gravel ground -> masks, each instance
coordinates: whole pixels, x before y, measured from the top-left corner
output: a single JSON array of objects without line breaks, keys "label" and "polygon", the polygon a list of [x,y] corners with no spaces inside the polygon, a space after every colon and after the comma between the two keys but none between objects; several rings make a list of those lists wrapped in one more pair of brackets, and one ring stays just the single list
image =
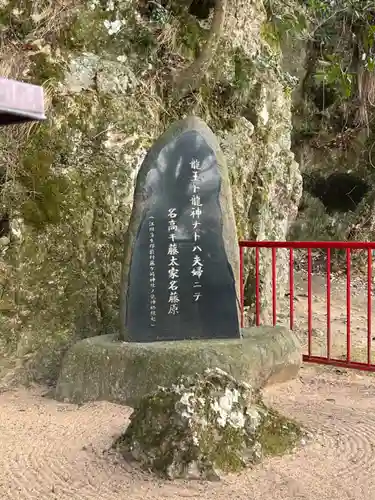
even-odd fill
[{"label": "gravel ground", "polygon": [[353,373],[349,374],[321,371],[308,367],[303,369],[300,379],[284,385],[268,389],[265,394],[266,401],[301,422],[313,433],[313,437],[291,455],[269,459],[253,470],[237,476],[231,476],[218,483],[188,482],[168,482],[157,479],[151,474],[143,472],[108,450],[113,440],[124,428],[131,409],[103,402],[80,406],[63,404],[44,397],[41,389],[12,391],[0,394],[0,421],[1,443],[0,466],[0,496],[2,500],[44,499],[75,500],[141,500],[213,499],[217,500],[238,499],[278,500],[295,499],[322,500],[335,498],[355,500],[373,499],[375,488],[375,427],[373,378]]}]

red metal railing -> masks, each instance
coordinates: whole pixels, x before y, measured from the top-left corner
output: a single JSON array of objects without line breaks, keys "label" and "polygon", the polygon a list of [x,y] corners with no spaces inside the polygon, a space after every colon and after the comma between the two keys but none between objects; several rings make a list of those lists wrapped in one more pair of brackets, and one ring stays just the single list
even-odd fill
[{"label": "red metal railing", "polygon": [[[307,353],[303,355],[303,361],[321,364],[325,364],[348,368],[352,368],[375,372],[375,365],[371,361],[372,326],[371,322],[372,316],[372,253],[375,249],[375,242],[289,242],[267,241],[239,241],[240,257],[240,278],[241,326],[244,327],[244,248],[255,248],[255,325],[260,326],[261,311],[260,298],[260,283],[259,266],[260,260],[259,249],[270,248],[272,253],[271,268],[272,290],[272,324],[277,325],[277,284],[276,280],[277,258],[277,249],[289,249],[289,323],[290,329],[294,328],[295,319],[294,302],[294,249],[307,249]],[[352,361],[351,353],[351,250],[367,250],[367,362]],[[331,249],[344,249],[346,253],[346,360],[338,359],[331,356],[331,256]],[[316,356],[312,354],[312,253],[312,249],[326,249],[326,343],[327,347],[326,356]]]}]

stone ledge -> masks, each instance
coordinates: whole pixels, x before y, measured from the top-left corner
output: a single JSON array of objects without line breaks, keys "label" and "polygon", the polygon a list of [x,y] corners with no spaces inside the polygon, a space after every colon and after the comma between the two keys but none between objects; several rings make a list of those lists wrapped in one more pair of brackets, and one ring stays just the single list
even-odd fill
[{"label": "stone ledge", "polygon": [[250,384],[255,388],[261,388],[270,383],[282,382],[295,377],[299,369],[302,357],[300,345],[294,333],[283,327],[263,326],[243,329],[243,339],[181,341],[146,343],[129,343],[117,341],[113,335],[108,335],[90,338],[79,342],[72,347],[65,356],[55,393],[56,399],[74,403],[82,403],[95,400],[103,400],[135,406],[140,398],[160,386],[168,386],[182,375],[192,375],[203,372],[207,368],[220,368],[233,376]]}]

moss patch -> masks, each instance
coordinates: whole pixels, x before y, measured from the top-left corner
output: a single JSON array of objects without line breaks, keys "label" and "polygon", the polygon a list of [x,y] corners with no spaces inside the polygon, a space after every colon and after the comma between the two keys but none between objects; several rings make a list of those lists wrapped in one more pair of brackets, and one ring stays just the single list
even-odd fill
[{"label": "moss patch", "polygon": [[302,438],[303,433],[299,424],[292,420],[287,418],[274,409],[267,408],[260,402],[258,402],[267,413],[267,417],[258,429],[257,438],[262,447],[263,452],[265,456],[270,456],[281,455],[291,450],[298,439]]}]

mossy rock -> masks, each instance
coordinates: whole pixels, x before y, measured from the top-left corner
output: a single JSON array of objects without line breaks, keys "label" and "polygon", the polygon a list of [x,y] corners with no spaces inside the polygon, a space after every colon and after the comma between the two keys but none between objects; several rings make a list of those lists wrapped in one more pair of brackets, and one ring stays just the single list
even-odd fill
[{"label": "mossy rock", "polygon": [[[263,2],[229,1],[219,47],[199,87],[191,94],[177,103],[172,98],[174,81],[180,71],[189,67],[205,46],[210,23],[203,23],[188,11],[190,2],[179,0],[158,3],[133,0],[109,2],[79,0],[68,8],[61,8],[60,2],[19,2],[12,0],[1,3],[0,22],[4,42],[1,55],[2,73],[12,78],[44,86],[47,123],[5,128],[0,137],[0,172],[7,173],[6,182],[1,182],[0,214],[10,214],[10,233],[0,242],[2,298],[7,304],[6,318],[12,328],[0,325],[0,345],[6,343],[18,357],[26,327],[34,352],[27,352],[37,364],[31,374],[45,373],[45,366],[52,367],[45,382],[55,378],[55,368],[61,364],[57,349],[44,350],[44,341],[49,347],[60,343],[58,331],[70,331],[75,339],[117,331],[124,235],[130,218],[135,178],[142,159],[157,137],[175,121],[190,115],[200,116],[215,133],[228,165],[238,236],[250,240],[285,240],[288,224],[295,218],[301,190],[301,176],[290,149],[291,124],[290,97],[285,87],[277,56],[273,57],[262,39],[262,28],[267,18]],[[260,290],[263,310],[272,300],[270,252],[260,251]],[[249,307],[254,303],[250,285],[255,283],[253,251],[245,251],[246,302]],[[287,251],[278,252],[278,292],[282,295],[284,283],[282,269],[288,270]]]},{"label": "mossy rock", "polygon": [[[269,409],[263,404],[260,395],[247,384],[237,380],[221,369],[207,369],[202,373],[191,376],[181,376],[170,386],[160,388],[143,398],[131,416],[130,423],[125,432],[114,444],[115,448],[127,457],[129,455],[147,469],[171,478],[219,480],[224,473],[236,472],[260,462],[264,455],[275,452],[275,442],[278,452],[285,452],[295,445],[301,434],[301,430],[297,424],[288,420]],[[270,435],[273,447],[268,446]]]},{"label": "mossy rock", "polygon": [[147,343],[129,343],[116,341],[115,336],[107,335],[86,339],[75,344],[65,356],[56,389],[55,397],[59,400],[80,403],[95,400],[105,400],[135,406],[142,397],[161,386],[168,386],[182,375],[192,375],[203,372],[208,368],[219,368],[257,389],[269,383],[281,382],[296,376],[300,366],[302,357],[300,345],[294,333],[283,327],[273,327],[263,326],[243,330],[243,339],[179,341]]}]

